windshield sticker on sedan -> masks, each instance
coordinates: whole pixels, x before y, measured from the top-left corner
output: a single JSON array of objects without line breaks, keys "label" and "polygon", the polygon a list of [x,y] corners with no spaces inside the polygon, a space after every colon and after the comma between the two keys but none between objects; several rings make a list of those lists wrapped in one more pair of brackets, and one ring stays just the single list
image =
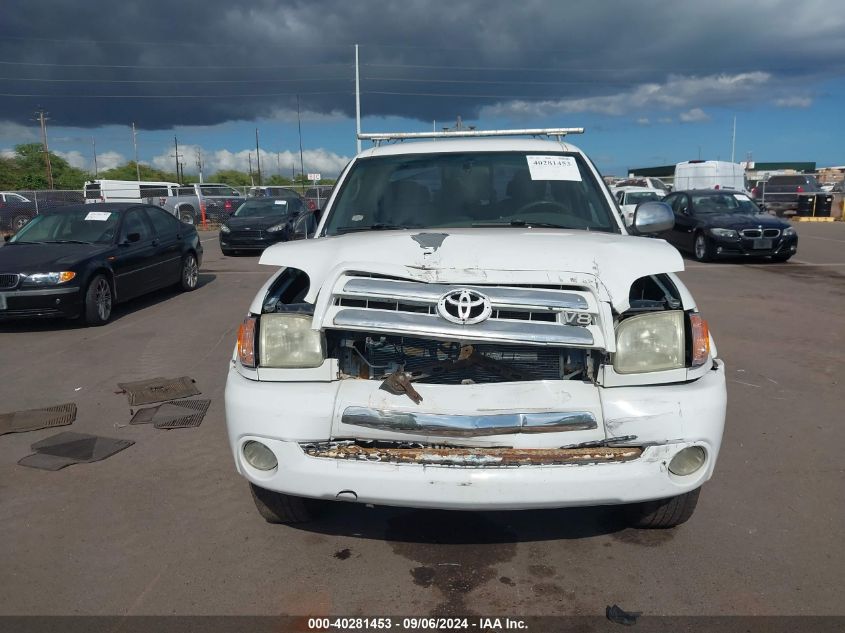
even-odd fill
[{"label": "windshield sticker on sedan", "polygon": [[747,195],[741,194],[734,194],[734,198],[737,200],[742,201],[750,201],[750,199]]},{"label": "windshield sticker on sedan", "polygon": [[273,203],[276,205],[283,205],[287,206],[287,201],[285,200],[277,200]]},{"label": "windshield sticker on sedan", "polygon": [[111,212],[89,212],[83,220],[90,221],[106,221],[111,217]]},{"label": "windshield sticker on sedan", "polygon": [[576,162],[574,157],[549,155],[527,155],[527,159],[531,180],[538,180],[569,181],[581,181],[582,179]]}]

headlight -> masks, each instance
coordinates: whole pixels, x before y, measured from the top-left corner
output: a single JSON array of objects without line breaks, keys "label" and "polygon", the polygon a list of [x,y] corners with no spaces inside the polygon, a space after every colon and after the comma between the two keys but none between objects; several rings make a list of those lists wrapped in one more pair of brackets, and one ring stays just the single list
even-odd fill
[{"label": "headlight", "polygon": [[225,224],[223,224],[222,226],[221,224],[220,231],[223,233],[230,233],[231,231],[231,229]]},{"label": "headlight", "polygon": [[717,228],[712,228],[708,230],[713,236],[722,238],[731,239],[738,239],[738,234],[736,230]]},{"label": "headlight", "polygon": [[680,311],[667,311],[635,316],[624,320],[616,327],[616,340],[617,350],[614,356],[613,366],[616,371],[623,374],[649,372],[674,369],[684,367],[685,359],[684,313]]},{"label": "headlight", "polygon": [[267,229],[265,229],[269,232],[277,232],[283,230],[285,226],[284,222],[280,223],[272,226]]},{"label": "headlight", "polygon": [[76,273],[69,271],[63,271],[61,272],[39,273],[26,274],[22,275],[22,286],[39,286],[58,285],[70,281],[76,277]]},{"label": "headlight", "polygon": [[259,362],[261,367],[290,368],[308,368],[319,367],[325,359],[325,341],[322,333],[311,329],[312,317],[308,315],[279,313],[281,314],[266,314],[261,316],[259,331],[260,335]]},{"label": "headlight", "polygon": [[792,227],[791,226],[786,228],[783,231],[783,236],[793,236],[797,234],[796,230]]}]

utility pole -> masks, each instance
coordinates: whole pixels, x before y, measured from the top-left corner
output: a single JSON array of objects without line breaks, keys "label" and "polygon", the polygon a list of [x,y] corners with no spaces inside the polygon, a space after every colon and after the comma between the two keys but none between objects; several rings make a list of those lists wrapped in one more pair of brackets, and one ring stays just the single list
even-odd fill
[{"label": "utility pole", "polygon": [[732,141],[731,144],[731,162],[734,162],[735,149],[736,131],[736,116],[734,116],[733,121]]},{"label": "utility pole", "polygon": [[[300,107],[299,95],[297,95],[297,114],[298,120],[299,142],[300,161],[301,173],[304,179],[305,174],[304,167],[301,126]],[[303,185],[303,191],[304,189],[304,183]]]},{"label": "utility pole", "polygon": [[360,88],[359,65],[359,48],[358,44],[355,44],[355,90],[356,100],[355,104],[356,108],[356,145],[357,153],[360,153],[362,148],[359,136],[361,132],[360,105]]},{"label": "utility pole", "polygon": [[255,131],[256,147],[256,161],[257,175],[258,185],[261,186],[262,184],[261,170],[260,161],[259,136],[259,131],[257,127]]},{"label": "utility pole", "polygon": [[45,157],[46,173],[49,189],[53,189],[54,186],[52,173],[50,157],[47,139],[46,122],[49,119],[46,114],[42,109],[41,111],[36,112],[40,123],[42,139],[42,147]]},{"label": "utility pole", "polygon": [[93,153],[93,160],[95,180],[98,176],[98,169],[97,156],[95,139],[93,136],[91,139],[92,143]]},{"label": "utility pole", "polygon": [[182,180],[180,177],[180,159],[183,156],[179,154],[178,147],[178,139],[174,134],[174,139],[175,151],[174,155],[176,171],[176,177],[182,184]]},{"label": "utility pole", "polygon": [[249,175],[251,183],[254,187],[255,181],[253,177],[252,165],[251,152],[248,153],[249,169]]},{"label": "utility pole", "polygon": [[[141,180],[140,175],[140,169],[138,161],[137,138],[137,134],[135,124],[133,121],[132,126],[132,131],[134,151],[134,160],[136,167],[136,176],[138,183]],[[178,154],[178,147],[177,152]]]},{"label": "utility pole", "polygon": [[198,169],[199,179],[199,183],[202,184],[203,182],[203,167],[202,152],[201,148],[197,148],[196,153],[196,164]]}]

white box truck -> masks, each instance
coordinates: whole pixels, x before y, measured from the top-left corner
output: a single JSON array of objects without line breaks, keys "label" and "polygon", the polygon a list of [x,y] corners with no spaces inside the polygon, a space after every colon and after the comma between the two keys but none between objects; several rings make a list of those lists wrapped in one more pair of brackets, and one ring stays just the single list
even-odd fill
[{"label": "white box truck", "polygon": [[702,160],[692,160],[679,163],[675,166],[674,191],[701,189],[728,189],[740,191],[747,191],[747,185],[744,168],[741,164],[724,161]]}]

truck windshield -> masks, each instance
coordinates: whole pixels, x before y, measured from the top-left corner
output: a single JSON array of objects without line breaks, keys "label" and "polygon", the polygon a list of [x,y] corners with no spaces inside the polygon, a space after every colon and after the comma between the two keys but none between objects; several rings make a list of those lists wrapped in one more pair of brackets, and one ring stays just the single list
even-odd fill
[{"label": "truck windshield", "polygon": [[324,230],[325,235],[336,235],[351,231],[411,228],[494,226],[535,226],[615,232],[621,232],[601,189],[580,155],[573,153],[473,152],[467,153],[412,154],[359,159],[352,167],[337,196]]}]

